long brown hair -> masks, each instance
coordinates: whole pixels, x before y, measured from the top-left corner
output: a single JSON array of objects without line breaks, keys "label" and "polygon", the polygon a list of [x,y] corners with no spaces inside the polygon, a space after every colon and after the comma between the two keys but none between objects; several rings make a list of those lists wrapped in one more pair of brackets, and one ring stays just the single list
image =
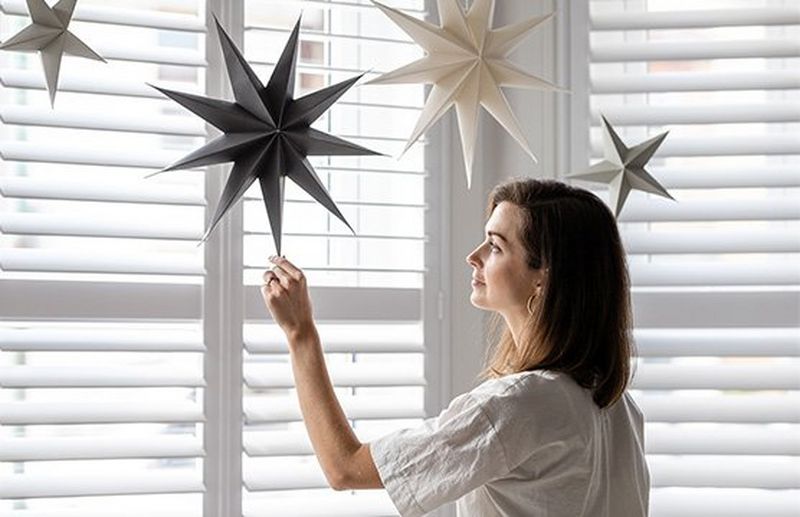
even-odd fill
[{"label": "long brown hair", "polygon": [[629,383],[635,346],[632,336],[632,319],[627,262],[615,218],[606,205],[591,192],[556,181],[516,178],[496,186],[490,194],[486,212],[487,219],[500,202],[511,202],[522,209],[523,217],[520,240],[525,246],[528,266],[534,269],[550,268],[541,281],[541,290],[531,305],[532,313],[517,345],[502,316],[495,312],[490,326],[490,339],[497,341],[488,349],[486,366],[477,379],[484,380],[524,371],[539,370],[559,371],[570,375],[579,385],[591,389],[594,402],[601,408],[611,405],[622,396]]}]

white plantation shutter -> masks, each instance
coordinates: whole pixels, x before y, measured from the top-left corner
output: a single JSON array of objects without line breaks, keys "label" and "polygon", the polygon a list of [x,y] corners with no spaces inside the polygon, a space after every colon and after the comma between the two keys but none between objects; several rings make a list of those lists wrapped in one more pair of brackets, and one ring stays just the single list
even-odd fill
[{"label": "white plantation shutter", "polygon": [[[307,272],[326,360],[337,396],[359,439],[365,443],[390,430],[419,423],[426,414],[426,352],[423,339],[422,310],[426,233],[426,172],[423,141],[413,146],[401,160],[397,160],[425,99],[422,85],[382,86],[355,85],[314,126],[388,155],[384,157],[313,157],[312,163],[344,215],[356,231],[357,236],[290,181],[286,182],[283,252]],[[248,194],[244,209],[244,278],[245,282],[244,349],[243,514],[248,517],[267,516],[397,515],[385,491],[336,492],[330,489],[309,442],[298,402],[283,331],[269,321],[259,291],[261,276],[274,249],[260,192],[255,188]],[[284,1],[245,1],[245,55],[266,81],[302,9],[297,88],[299,96],[367,71],[365,80],[421,57],[421,50],[369,2],[306,2]],[[424,14],[422,0],[408,0],[391,4],[421,18]]]},{"label": "white plantation shutter", "polygon": [[[635,336],[640,354],[632,392],[647,418],[645,442],[652,476],[651,515],[655,517],[797,515],[800,510],[800,294],[800,73],[800,4],[791,0],[716,0],[705,2],[646,0],[593,0],[585,17],[591,26],[590,65],[586,79],[590,95],[591,138],[590,153],[580,154],[581,138],[573,142],[578,169],[602,158],[599,113],[606,116],[630,146],[667,129],[671,132],[647,168],[678,202],[633,190],[618,220],[628,256],[633,286]],[[607,190],[590,183],[577,182],[607,200]]]},{"label": "white plantation shutter", "polygon": [[[51,110],[37,53],[0,52],[0,337],[0,515],[12,517],[75,516],[202,516],[204,344],[201,305],[204,270],[202,250],[195,245],[203,230],[205,202],[202,171],[188,171],[142,179],[204,142],[204,125],[146,85],[144,81],[201,93],[205,88],[205,9],[198,0],[154,0],[144,4],[131,0],[80,0],[69,29],[107,59],[109,64],[66,56],[63,61],[55,109]],[[5,40],[30,22],[24,1],[3,1],[0,34]]]}]

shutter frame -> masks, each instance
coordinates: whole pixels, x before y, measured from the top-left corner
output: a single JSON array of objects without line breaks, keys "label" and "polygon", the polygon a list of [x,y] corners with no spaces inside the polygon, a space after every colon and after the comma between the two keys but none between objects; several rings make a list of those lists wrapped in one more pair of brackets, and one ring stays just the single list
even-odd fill
[{"label": "shutter frame", "polygon": [[[681,5],[649,7],[647,2],[593,2],[586,9],[592,39],[586,75],[590,78],[590,107],[572,101],[579,125],[592,120],[591,150],[580,155],[580,146],[572,144],[580,159],[576,171],[602,158],[598,113],[606,115],[629,145],[668,129],[670,134],[647,169],[679,202],[632,192],[617,222],[629,257],[638,359],[631,390],[646,419],[645,444],[652,475],[651,511],[667,517],[709,515],[742,516],[754,513],[783,517],[796,511],[791,499],[797,488],[797,432],[800,422],[796,371],[800,357],[800,300],[798,270],[786,257],[798,253],[794,229],[800,220],[796,190],[797,182],[789,177],[797,171],[798,140],[789,128],[797,120],[789,91],[800,89],[800,75],[784,64],[800,56],[795,37],[800,11],[790,4],[681,12]],[[715,27],[765,27],[760,40],[752,28],[739,41],[711,35]],[[720,189],[770,189],[771,196],[739,202],[735,192]],[[749,59],[736,69],[712,65],[730,59]],[[608,200],[607,188],[588,187],[602,199]],[[742,92],[743,103],[717,91]],[[744,235],[737,239],[734,221],[741,221]],[[764,58],[770,68],[763,67],[748,58]],[[714,509],[702,502],[718,500]],[[689,196],[681,189],[699,189]]]}]

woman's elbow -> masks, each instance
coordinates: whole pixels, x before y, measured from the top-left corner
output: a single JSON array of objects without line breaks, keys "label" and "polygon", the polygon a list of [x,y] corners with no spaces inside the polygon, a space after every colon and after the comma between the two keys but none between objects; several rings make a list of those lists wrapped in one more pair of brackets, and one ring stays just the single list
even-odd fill
[{"label": "woman's elbow", "polygon": [[336,491],[342,491],[347,489],[347,482],[346,477],[343,473],[339,472],[329,473],[331,474],[326,473],[326,479],[330,488]]},{"label": "woman's elbow", "polygon": [[359,448],[342,467],[336,472],[327,476],[329,484],[335,491],[362,489],[372,489],[385,488],[372,458],[370,449],[368,444],[362,444]]}]

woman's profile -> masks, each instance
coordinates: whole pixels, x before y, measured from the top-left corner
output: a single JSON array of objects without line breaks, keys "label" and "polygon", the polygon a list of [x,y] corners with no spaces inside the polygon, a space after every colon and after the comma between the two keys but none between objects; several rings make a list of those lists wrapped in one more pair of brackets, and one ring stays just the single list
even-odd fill
[{"label": "woman's profile", "polygon": [[459,516],[642,517],[648,515],[650,478],[645,457],[643,415],[628,393],[634,349],[628,275],[625,254],[613,214],[599,198],[587,191],[552,180],[512,179],[495,187],[489,196],[484,240],[465,258],[472,269],[472,305],[493,313],[496,335],[475,388],[454,398],[445,410],[416,427],[397,430],[365,444],[357,441],[330,386],[302,272],[283,258],[275,258],[276,267],[266,273],[262,294],[271,313],[287,334],[301,409],[314,450],[330,483],[336,489],[384,488],[402,516],[422,516],[448,502],[455,502]]}]

